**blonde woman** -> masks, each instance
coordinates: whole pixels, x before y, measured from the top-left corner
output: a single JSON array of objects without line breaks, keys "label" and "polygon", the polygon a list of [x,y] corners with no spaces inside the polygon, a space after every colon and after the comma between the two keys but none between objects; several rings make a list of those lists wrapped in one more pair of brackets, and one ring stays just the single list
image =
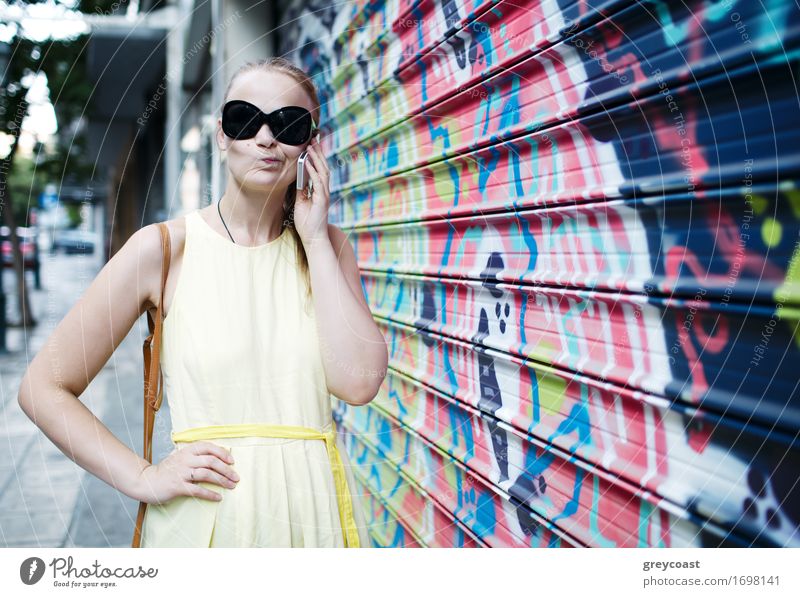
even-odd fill
[{"label": "blonde woman", "polygon": [[[289,61],[278,58],[243,65],[231,78],[217,124],[216,141],[224,153],[228,176],[224,195],[211,205],[167,222],[171,241],[170,265],[165,290],[161,363],[176,449],[160,462],[151,464],[123,444],[77,399],[147,308],[154,315],[160,298],[161,240],[156,224],[138,230],[106,265],[32,361],[21,383],[19,402],[25,412],[61,450],[82,467],[130,497],[148,503],[141,534],[141,547],[182,546],[330,546],[367,547],[368,541],[362,506],[352,495],[354,480],[333,424],[329,393],[352,405],[364,405],[375,396],[386,372],[388,356],[385,339],[375,324],[362,291],[354,251],[342,231],[328,223],[329,171],[317,140],[320,102],[312,81]],[[305,149],[312,189],[296,190],[297,160]]]}]

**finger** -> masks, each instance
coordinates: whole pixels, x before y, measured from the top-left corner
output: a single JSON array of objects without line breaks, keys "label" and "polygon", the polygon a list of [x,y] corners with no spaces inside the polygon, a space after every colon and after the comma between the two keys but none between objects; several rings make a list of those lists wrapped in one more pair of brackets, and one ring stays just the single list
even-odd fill
[{"label": "finger", "polygon": [[313,144],[313,150],[315,151],[311,152],[321,172],[325,173],[326,175],[329,174],[329,169],[325,158],[321,148],[319,144]]},{"label": "finger", "polygon": [[[197,456],[192,466],[213,470],[235,482],[239,480],[238,474],[236,472],[232,467],[213,455],[204,455],[200,456]],[[194,478],[198,478],[196,474]]]},{"label": "finger", "polygon": [[194,444],[199,448],[195,453],[196,455],[209,454],[215,455],[223,461],[233,464],[234,460],[231,451],[219,445],[208,442],[201,442]]},{"label": "finger", "polygon": [[201,481],[209,482],[218,485],[233,489],[237,484],[229,478],[215,471],[205,468],[194,468],[189,471],[186,476],[191,480],[193,478],[194,482]]},{"label": "finger", "polygon": [[328,174],[328,170],[326,160],[320,146],[316,144],[312,144],[309,153],[312,157],[312,161],[320,173]]},{"label": "finger", "polygon": [[[317,169],[315,165],[311,162],[307,162],[309,177],[313,182],[313,191],[312,198],[319,196],[318,190],[322,187],[322,182]],[[304,198],[308,198],[305,194]]]},{"label": "finger", "polygon": [[314,193],[312,196],[315,202],[319,202],[326,203],[328,200],[328,196],[326,180],[321,177],[318,170],[313,165],[309,163],[309,174],[314,183]]},{"label": "finger", "polygon": [[313,158],[312,161],[306,163],[307,166],[310,174],[317,175],[317,165],[315,164]]},{"label": "finger", "polygon": [[187,496],[198,497],[214,501],[218,501],[222,500],[222,495],[219,493],[205,488],[195,483],[187,483],[183,486]]}]

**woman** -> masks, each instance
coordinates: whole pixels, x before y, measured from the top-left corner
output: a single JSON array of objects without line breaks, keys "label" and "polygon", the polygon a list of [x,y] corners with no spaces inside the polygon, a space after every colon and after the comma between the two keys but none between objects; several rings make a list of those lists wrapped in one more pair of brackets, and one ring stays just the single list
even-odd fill
[{"label": "woman", "polygon": [[[171,241],[170,265],[165,290],[161,364],[176,448],[163,462],[151,464],[124,445],[77,399],[146,308],[154,314],[160,299],[161,239],[156,224],[139,229],[111,259],[34,358],[21,383],[19,402],[25,412],[59,448],[79,465],[132,498],[148,503],[141,536],[141,546],[368,546],[361,502],[350,497],[354,481],[342,445],[338,444],[345,471],[337,470],[329,392],[352,405],[364,405],[376,395],[387,368],[387,347],[366,303],[353,250],[341,230],[326,222],[329,203],[329,171],[315,135],[320,105],[314,85],[303,72],[281,58],[242,65],[230,80],[215,135],[219,147],[225,153],[228,176],[225,192],[218,203],[167,222]],[[307,148],[311,192],[295,190],[297,158]],[[287,430],[305,430],[305,435],[282,434]]]}]

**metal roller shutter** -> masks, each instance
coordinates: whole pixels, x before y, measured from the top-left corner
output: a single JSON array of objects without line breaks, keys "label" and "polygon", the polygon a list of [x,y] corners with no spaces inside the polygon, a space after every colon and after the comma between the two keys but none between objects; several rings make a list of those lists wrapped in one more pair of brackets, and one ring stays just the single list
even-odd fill
[{"label": "metal roller shutter", "polygon": [[347,233],[356,251],[369,304],[390,346],[390,372],[376,400],[360,409],[336,400],[336,416],[367,497],[373,542],[386,546],[799,546],[798,451],[800,358],[800,194],[796,181],[800,163],[799,38],[800,8],[787,1],[580,1],[483,2],[422,0],[315,6],[297,2],[284,14],[280,51],[313,75],[320,92],[332,178],[331,221]]}]

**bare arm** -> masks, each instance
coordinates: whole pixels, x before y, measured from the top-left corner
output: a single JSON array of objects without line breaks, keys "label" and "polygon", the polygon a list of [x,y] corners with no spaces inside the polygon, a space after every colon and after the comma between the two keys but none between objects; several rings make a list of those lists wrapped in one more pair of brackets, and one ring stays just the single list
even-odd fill
[{"label": "bare arm", "polygon": [[360,275],[353,249],[343,232],[329,223],[329,238],[316,243],[307,249],[318,328],[328,389],[339,399],[356,406],[365,405],[375,397],[386,375],[388,363],[388,351],[385,339],[373,318],[362,290]]},{"label": "bare arm", "polygon": [[130,497],[141,499],[137,483],[140,473],[150,464],[119,440],[78,398],[101,369],[155,296],[154,287],[160,287],[161,253],[160,234],[156,225],[149,225],[136,232],[103,268],[86,291],[55,329],[30,364],[22,380],[18,398],[19,405],[27,415],[61,451],[83,468]]}]

